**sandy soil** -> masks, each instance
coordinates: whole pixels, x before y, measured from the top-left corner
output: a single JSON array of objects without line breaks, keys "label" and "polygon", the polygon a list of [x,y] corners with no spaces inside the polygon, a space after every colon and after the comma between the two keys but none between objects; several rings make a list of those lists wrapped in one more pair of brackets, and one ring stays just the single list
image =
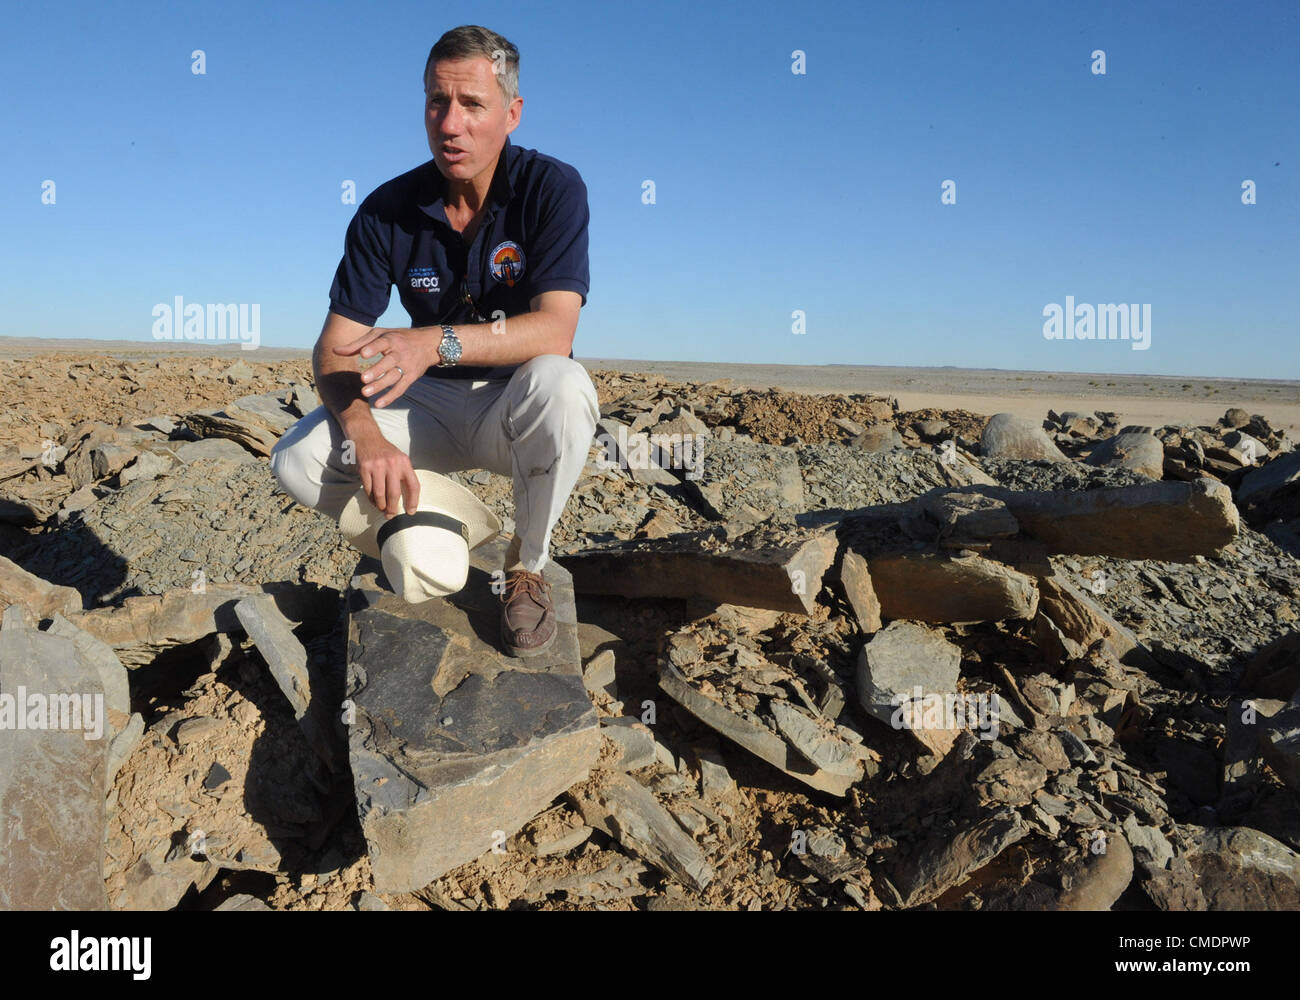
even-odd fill
[{"label": "sandy soil", "polygon": [[927,408],[961,409],[988,415],[1002,411],[1041,419],[1048,410],[1115,411],[1122,422],[1158,426],[1168,423],[1212,425],[1233,405],[1266,416],[1272,425],[1300,432],[1300,381],[1221,379],[1198,376],[1163,376],[1033,372],[990,369],[929,368],[833,365],[823,366],[752,365],[579,358],[589,368],[655,373],[666,377],[701,382],[730,377],[739,386],[756,388],[773,387],[804,393],[880,393],[896,396],[903,411]]},{"label": "sandy soil", "polygon": [[[1300,434],[1300,381],[1228,379],[1200,376],[1164,376],[1029,372],[992,369],[926,368],[839,365],[809,366],[679,362],[579,357],[587,368],[652,373],[670,378],[701,382],[730,377],[738,387],[773,387],[805,393],[881,393],[896,396],[903,411],[927,408],[962,409],[986,415],[1006,411],[1040,419],[1050,410],[1116,411],[1122,422],[1158,426],[1168,423],[1211,425],[1232,405],[1263,415],[1275,426]],[[309,359],[308,349],[265,347],[246,352],[237,345],[187,344],[146,341],[0,337],[0,361],[54,353],[98,353],[127,360],[154,357],[160,353],[191,352],[194,356],[265,361]]]}]

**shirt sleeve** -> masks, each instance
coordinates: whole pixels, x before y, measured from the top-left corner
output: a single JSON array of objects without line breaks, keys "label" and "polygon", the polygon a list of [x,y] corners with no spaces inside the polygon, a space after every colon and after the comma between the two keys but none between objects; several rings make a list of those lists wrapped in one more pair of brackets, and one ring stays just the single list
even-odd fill
[{"label": "shirt sleeve", "polygon": [[389,306],[392,283],[387,228],[381,223],[373,198],[367,198],[361,205],[348,226],[343,256],[338,266],[330,291],[330,311],[371,327]]},{"label": "shirt sleeve", "polygon": [[586,186],[576,170],[569,168],[561,173],[559,183],[549,187],[541,198],[540,215],[535,232],[531,239],[524,280],[525,298],[529,299],[546,291],[565,290],[579,293],[585,306],[589,288],[588,225],[590,218]]}]

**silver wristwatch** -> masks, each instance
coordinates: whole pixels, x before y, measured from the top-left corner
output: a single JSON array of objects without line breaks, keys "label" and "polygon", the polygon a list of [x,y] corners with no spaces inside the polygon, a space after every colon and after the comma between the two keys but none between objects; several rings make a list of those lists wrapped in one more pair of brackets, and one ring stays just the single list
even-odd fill
[{"label": "silver wristwatch", "polygon": [[438,346],[440,361],[437,367],[451,367],[458,363],[462,354],[462,347],[461,343],[454,333],[452,326],[444,324],[442,325],[443,337]]}]

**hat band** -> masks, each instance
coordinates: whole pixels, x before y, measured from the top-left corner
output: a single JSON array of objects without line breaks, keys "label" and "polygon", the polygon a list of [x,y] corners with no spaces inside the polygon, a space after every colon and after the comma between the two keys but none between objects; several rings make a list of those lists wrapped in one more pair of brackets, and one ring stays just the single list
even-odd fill
[{"label": "hat band", "polygon": [[396,532],[412,527],[422,526],[443,528],[459,535],[468,543],[469,532],[466,524],[444,513],[428,511],[418,511],[414,514],[400,514],[386,521],[377,533],[376,544],[381,550],[387,539]]}]

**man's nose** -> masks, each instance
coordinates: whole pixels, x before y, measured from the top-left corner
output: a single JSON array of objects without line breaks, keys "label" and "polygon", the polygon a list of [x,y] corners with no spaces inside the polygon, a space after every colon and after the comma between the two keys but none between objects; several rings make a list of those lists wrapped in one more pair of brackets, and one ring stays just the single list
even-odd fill
[{"label": "man's nose", "polygon": [[462,113],[454,109],[454,107],[450,107],[442,114],[438,124],[439,130],[443,139],[450,140],[461,134],[462,128]]}]

